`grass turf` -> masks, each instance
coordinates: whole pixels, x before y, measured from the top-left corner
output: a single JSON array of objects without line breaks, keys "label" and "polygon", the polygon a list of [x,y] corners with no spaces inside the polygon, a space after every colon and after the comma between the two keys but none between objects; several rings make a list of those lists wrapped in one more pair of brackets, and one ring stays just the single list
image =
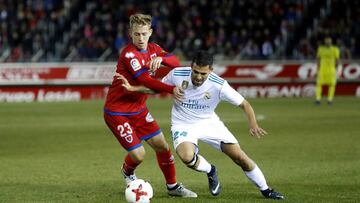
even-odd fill
[{"label": "grass turf", "polygon": [[[125,202],[124,195],[125,186],[119,171],[125,152],[104,124],[102,116],[103,101],[85,101],[81,102],[55,103],[0,103],[0,202]],[[320,106],[315,106],[310,98],[249,99],[259,118],[259,124],[270,133],[263,140],[249,137],[245,117],[240,109],[225,103],[218,107],[217,112],[238,139],[242,147],[263,171],[270,185],[286,196],[286,202],[360,202],[360,151],[359,147],[360,113],[360,105],[359,98],[347,97],[337,97],[332,107],[324,103]],[[208,191],[206,175],[188,169],[176,156],[177,179],[199,194],[197,199],[171,198],[167,195],[162,175],[158,167],[152,150],[145,144],[147,154],[144,162],[136,171],[138,177],[148,180],[154,188],[154,202],[267,202],[247,179],[239,167],[221,153],[204,144],[200,144],[201,154],[218,167],[220,180],[222,184],[222,193],[217,197],[212,197]],[[162,128],[171,146],[172,146],[169,136],[171,100],[149,99],[149,106],[152,113]]]}]

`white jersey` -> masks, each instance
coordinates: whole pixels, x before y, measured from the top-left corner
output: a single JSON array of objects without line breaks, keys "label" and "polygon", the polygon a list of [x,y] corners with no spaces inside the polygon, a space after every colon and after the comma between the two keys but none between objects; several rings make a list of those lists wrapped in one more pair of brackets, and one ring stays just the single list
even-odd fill
[{"label": "white jersey", "polygon": [[165,83],[183,88],[185,93],[184,98],[182,101],[175,100],[172,108],[172,124],[189,123],[194,123],[210,119],[219,119],[215,112],[215,109],[220,101],[227,101],[236,106],[240,105],[245,98],[242,96],[228,84],[228,82],[212,72],[201,86],[193,86],[191,79],[191,67],[178,67],[169,72],[162,80]]}]

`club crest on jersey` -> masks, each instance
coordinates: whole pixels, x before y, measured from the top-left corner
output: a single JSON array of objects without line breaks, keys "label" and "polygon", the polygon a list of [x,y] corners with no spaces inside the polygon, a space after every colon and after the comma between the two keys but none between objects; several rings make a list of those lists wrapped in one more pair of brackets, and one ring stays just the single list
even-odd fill
[{"label": "club crest on jersey", "polygon": [[149,122],[153,122],[154,120],[154,119],[150,113],[149,112],[146,116],[146,121]]},{"label": "club crest on jersey", "polygon": [[185,80],[183,80],[181,86],[182,89],[187,89],[187,88],[189,84],[189,82]]},{"label": "club crest on jersey", "polygon": [[130,62],[130,64],[134,71],[136,71],[142,68],[141,67],[141,66],[138,60],[134,58],[134,60],[133,58]]},{"label": "club crest on jersey", "polygon": [[204,99],[211,99],[211,96],[209,92],[205,92],[204,97]]},{"label": "club crest on jersey", "polygon": [[130,143],[134,140],[133,139],[132,135],[127,135],[126,137],[125,135],[125,140],[129,143]]},{"label": "club crest on jersey", "polygon": [[152,59],[156,57],[157,56],[155,52],[154,54],[151,54],[150,57]]},{"label": "club crest on jersey", "polygon": [[125,55],[126,58],[132,58],[136,55],[132,52],[127,52]]}]

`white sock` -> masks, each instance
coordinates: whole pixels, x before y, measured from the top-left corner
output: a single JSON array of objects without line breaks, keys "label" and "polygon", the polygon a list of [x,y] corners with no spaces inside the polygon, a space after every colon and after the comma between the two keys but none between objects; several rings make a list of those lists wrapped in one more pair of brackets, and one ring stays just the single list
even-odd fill
[{"label": "white sock", "polygon": [[197,154],[199,160],[198,161],[199,163],[197,167],[195,168],[197,171],[209,173],[211,170],[211,165],[205,158],[198,154],[198,156]]},{"label": "white sock", "polygon": [[176,183],[172,184],[166,184],[168,188],[172,189],[174,187],[178,184]]},{"label": "white sock", "polygon": [[269,188],[267,184],[264,176],[261,170],[259,169],[257,165],[255,165],[255,167],[252,171],[246,172],[248,171],[244,171],[247,177],[261,190],[265,190]]}]

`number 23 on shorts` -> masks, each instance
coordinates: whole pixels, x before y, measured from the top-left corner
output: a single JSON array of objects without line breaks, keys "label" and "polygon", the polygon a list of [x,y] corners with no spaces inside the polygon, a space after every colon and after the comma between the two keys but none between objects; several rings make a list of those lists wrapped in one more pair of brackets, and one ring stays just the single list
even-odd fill
[{"label": "number 23 on shorts", "polygon": [[118,130],[121,137],[125,139],[128,143],[131,143],[133,140],[132,134],[133,132],[129,123],[125,122],[123,125],[119,125],[117,126],[117,130]]}]

